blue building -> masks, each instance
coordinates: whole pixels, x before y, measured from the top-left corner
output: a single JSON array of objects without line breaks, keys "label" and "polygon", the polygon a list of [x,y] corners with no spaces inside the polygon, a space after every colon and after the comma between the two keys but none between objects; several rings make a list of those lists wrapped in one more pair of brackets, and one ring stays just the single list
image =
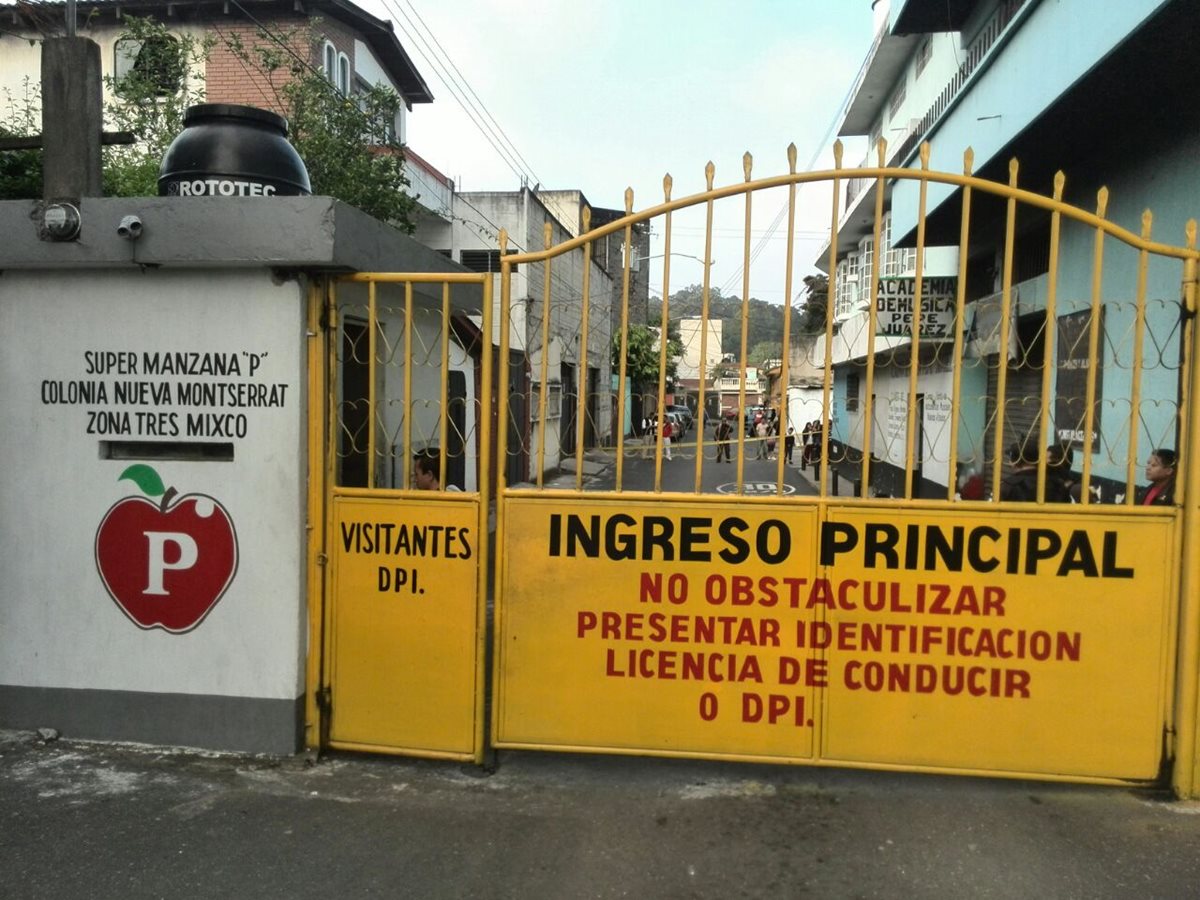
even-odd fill
[{"label": "blue building", "polygon": [[[1136,235],[1143,231],[1143,210],[1153,210],[1153,238],[1167,245],[1184,245],[1186,222],[1200,212],[1200,187],[1194,169],[1200,146],[1200,111],[1185,88],[1190,39],[1200,18],[1198,0],[930,0],[885,0],[876,6],[876,34],[852,90],[839,133],[846,139],[867,137],[866,165],[877,166],[879,140],[886,141],[885,165],[919,170],[921,143],[931,143],[930,170],[963,173],[965,149],[973,150],[973,175],[1009,183],[1011,159],[1018,159],[1017,186],[1051,197],[1056,171],[1065,173],[1064,201],[1095,212],[1101,187],[1109,189],[1105,217]],[[1010,258],[1010,313],[1001,440],[996,440],[1002,297],[1006,259],[1007,202],[973,191],[968,245],[959,247],[963,190],[956,185],[927,184],[923,273],[928,297],[953,296],[963,255],[966,301],[960,415],[951,415],[952,333],[920,338],[914,495],[947,496],[951,429],[956,429],[958,470],[991,470],[996,450],[1033,435],[1047,444],[1063,439],[1075,447],[1075,468],[1089,451],[1092,476],[1107,500],[1123,491],[1130,454],[1140,463],[1152,448],[1177,446],[1183,316],[1178,261],[1150,256],[1146,274],[1145,326],[1140,366],[1134,358],[1139,253],[1110,236],[1102,242],[1101,308],[1091,439],[1084,433],[1084,375],[1088,363],[1096,228],[1064,218],[1059,242],[1056,310],[1047,321],[1052,217],[1036,205],[1017,204]],[[901,179],[886,182],[876,248],[876,179],[848,180],[842,200],[832,298],[838,330],[835,344],[832,437],[852,455],[868,444],[875,459],[872,489],[885,494],[902,492],[908,432],[910,338],[888,334],[880,314],[872,349],[867,336],[873,256],[879,255],[880,293],[903,292],[915,274],[920,181]],[[1050,434],[1038,434],[1044,370],[1050,366]],[[865,396],[868,354],[873,360],[873,402]],[[1134,369],[1140,370],[1140,394],[1133,394]],[[828,269],[828,246],[815,262]],[[868,432],[865,410],[873,408]]]}]

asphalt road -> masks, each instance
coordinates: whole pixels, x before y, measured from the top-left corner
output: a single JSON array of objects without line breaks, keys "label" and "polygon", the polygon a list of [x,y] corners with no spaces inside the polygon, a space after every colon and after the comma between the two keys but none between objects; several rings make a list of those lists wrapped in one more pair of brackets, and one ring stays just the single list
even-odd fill
[{"label": "asphalt road", "polygon": [[[701,492],[731,495],[768,496],[777,494],[778,466],[776,458],[762,459],[756,457],[757,444],[748,439],[744,445],[740,491],[736,440],[731,442],[732,461],[717,463],[716,448],[708,433],[703,451]],[[681,443],[673,443],[671,460],[663,459],[661,473],[661,490],[668,493],[692,493],[695,489],[696,434],[694,430],[686,435]],[[626,439],[621,486],[622,490],[655,490],[655,463],[653,446],[647,448],[640,438]],[[784,466],[784,496],[817,495],[817,489],[811,477],[812,469],[803,471],[799,468],[800,451],[798,446],[793,452],[793,464]],[[612,490],[615,486],[615,450],[610,450],[610,469],[589,483],[587,490]]]},{"label": "asphalt road", "polygon": [[424,898],[1055,898],[1183,898],[1196,896],[1200,877],[1200,807],[1119,788],[675,760],[501,752],[493,775],[458,764],[379,757],[329,756],[317,761],[193,753],[132,746],[41,741],[32,733],[0,732],[0,883],[5,896],[27,898]]}]

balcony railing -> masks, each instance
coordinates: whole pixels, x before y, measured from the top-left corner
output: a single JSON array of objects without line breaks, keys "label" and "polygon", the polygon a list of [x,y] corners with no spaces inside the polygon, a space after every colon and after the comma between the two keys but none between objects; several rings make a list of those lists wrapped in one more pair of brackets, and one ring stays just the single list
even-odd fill
[{"label": "balcony railing", "polygon": [[1029,0],[1004,0],[991,18],[972,42],[957,72],[925,114],[909,132],[905,139],[898,144],[894,153],[890,154],[889,161],[902,162],[917,146],[933,125],[943,114],[971,76],[986,57],[996,41],[1021,8]]}]

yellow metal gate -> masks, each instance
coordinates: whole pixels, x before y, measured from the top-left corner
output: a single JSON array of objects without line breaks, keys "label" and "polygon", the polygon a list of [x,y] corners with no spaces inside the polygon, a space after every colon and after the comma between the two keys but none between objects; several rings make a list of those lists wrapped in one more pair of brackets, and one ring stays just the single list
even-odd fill
[{"label": "yellow metal gate", "polygon": [[[480,759],[486,592],[493,589],[491,746],[909,769],[1109,782],[1165,779],[1186,795],[1195,785],[1200,484],[1188,458],[1200,431],[1185,399],[1200,389],[1195,360],[1196,225],[1180,246],[1154,242],[1149,212],[1137,234],[1106,217],[1107,190],[1090,212],[1064,202],[1061,172],[1050,196],[1021,189],[1015,160],[1006,185],[973,177],[969,151],[961,175],[934,171],[887,168],[881,141],[878,166],[842,169],[799,173],[790,147],[788,173],[753,181],[747,154],[743,182],[706,191],[674,201],[668,176],[662,204],[636,214],[628,191],[625,212],[594,226],[587,208],[564,226],[562,209],[547,210],[542,250],[511,253],[501,233],[495,390],[492,386],[492,276],[357,275],[313,303],[313,332],[327,328],[328,358],[313,358],[314,396],[329,397],[325,433],[313,436],[323,490],[312,551],[325,580],[313,590],[312,743]],[[407,465],[422,444],[448,449],[451,282],[480,288],[484,326],[455,346],[476,345],[474,489],[430,496],[412,491]],[[777,358],[762,367],[749,366],[753,201],[782,194],[787,252]],[[734,315],[710,283],[716,205],[727,202],[745,206],[741,297]],[[824,274],[796,277],[797,189],[818,186],[831,196]],[[440,366],[418,347],[413,286],[443,283]],[[839,245],[844,197],[873,189],[874,218],[850,253]],[[920,206],[908,235],[892,234],[884,198],[893,183],[915,182]],[[415,529],[461,536],[458,554],[412,556]],[[704,281],[678,294],[670,281],[672,256],[700,261]],[[703,224],[696,245],[676,244],[672,218],[694,213]],[[930,268],[929,227],[957,258],[953,272]],[[662,258],[655,316],[638,266]],[[929,188],[952,192],[933,226],[925,214]],[[1171,479],[1144,485],[1141,462],[1166,463]],[[348,364],[367,369],[366,388],[347,393]],[[380,390],[378,368],[394,363],[405,374]],[[407,293],[382,303],[375,292],[399,282]],[[495,527],[494,581],[488,582],[488,533]],[[645,253],[650,226],[662,237],[662,253]],[[724,355],[716,319],[737,333]],[[363,292],[349,304],[340,296],[349,284]]]},{"label": "yellow metal gate", "polygon": [[310,336],[324,336],[325,359],[314,359],[312,368],[329,379],[309,386],[314,400],[324,400],[323,432],[309,443],[320,464],[313,481],[326,485],[324,531],[321,547],[315,551],[323,605],[314,597],[314,629],[309,677],[317,703],[309,708],[309,721],[324,726],[319,741],[331,747],[481,761],[483,752],[483,702],[491,415],[491,351],[464,311],[483,310],[483,334],[490,333],[491,283],[486,276],[370,273],[330,281],[326,297],[314,297]]},{"label": "yellow metal gate", "polygon": [[[1061,172],[1051,197],[1022,190],[1014,160],[1008,185],[974,178],[969,152],[961,175],[921,170],[887,168],[881,142],[878,167],[841,169],[797,173],[791,147],[789,174],[753,181],[747,154],[744,182],[714,190],[710,163],[707,192],[673,201],[668,176],[662,205],[634,214],[593,227],[585,212],[579,236],[541,251],[502,255],[501,336],[518,299],[541,311],[542,346],[564,318],[575,333],[576,374],[610,347],[589,342],[589,328],[606,328],[607,311],[593,260],[614,239],[624,247],[612,341],[612,389],[592,404],[581,379],[565,385],[535,369],[531,406],[542,410],[527,435],[533,470],[524,486],[499,482],[492,744],[498,747],[685,756],[1103,781],[1151,781],[1170,772],[1183,793],[1191,789],[1195,726],[1197,592],[1194,465],[1150,506],[1136,468],[1148,455],[1174,466],[1197,441],[1182,385],[1193,385],[1195,228],[1189,223],[1184,247],[1152,242],[1149,212],[1138,235],[1105,218],[1106,190],[1091,213],[1064,203]],[[778,358],[762,388],[748,364],[753,198],[783,193],[788,246]],[[728,200],[744,204],[746,220],[737,352],[711,354],[713,205]],[[587,458],[609,457],[612,484],[589,487],[580,427],[572,478],[548,485],[547,403],[574,389],[576,408],[611,409],[610,441]],[[832,196],[825,285],[806,279],[807,302],[794,311],[797,187],[818,184]],[[649,322],[660,359],[654,377],[634,374],[645,327],[630,320],[639,238],[651,222],[662,243],[661,298]],[[934,276],[927,265],[926,194],[931,185],[955,191],[957,269]],[[883,199],[891,183],[917,182],[920,208],[907,248],[891,246]],[[874,223],[851,255],[838,248],[842,197],[865,186],[876,190]],[[670,257],[688,256],[705,266],[698,305],[676,318]],[[672,217],[694,209],[704,213],[703,242],[674,253]],[[685,324],[697,347],[691,380],[668,370],[688,350],[668,343]],[[998,230],[990,276],[974,265],[971,242]],[[519,265],[529,297],[513,298],[513,274]],[[1045,265],[1029,279],[1030,260],[1041,254]],[[806,388],[788,371],[804,369]]]}]

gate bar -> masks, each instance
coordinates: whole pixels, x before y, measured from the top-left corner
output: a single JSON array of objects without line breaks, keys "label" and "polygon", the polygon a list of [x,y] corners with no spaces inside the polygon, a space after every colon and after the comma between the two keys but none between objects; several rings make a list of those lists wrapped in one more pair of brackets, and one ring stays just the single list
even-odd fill
[{"label": "gate bar", "polygon": [[[787,246],[785,264],[784,307],[782,353],[779,383],[780,389],[780,402],[777,420],[777,445],[776,490],[778,496],[783,497],[785,465],[785,454],[784,449],[790,421],[788,387],[789,383],[790,337],[791,324],[795,229],[796,185],[789,185],[788,207]],[[794,142],[786,148],[790,174],[796,172],[797,152]]]},{"label": "gate bar", "polygon": [[[914,483],[916,453],[924,449],[915,447],[917,429],[916,414],[916,401],[920,363],[920,329],[922,322],[921,308],[923,292],[926,229],[927,190],[928,182],[922,178],[919,185],[918,220],[912,322],[910,326],[909,363],[909,378],[906,417],[905,476],[905,498],[911,500],[920,486]],[[919,150],[921,170],[928,172],[930,155],[930,144],[925,140]]]},{"label": "gate bar", "polygon": [[377,370],[377,307],[376,282],[373,280],[368,283],[368,421],[367,448],[367,485],[372,488],[376,487],[376,450]]},{"label": "gate bar", "polygon": [[[1200,416],[1186,403],[1182,408],[1180,458],[1194,457],[1187,466],[1183,480],[1183,506],[1180,563],[1180,596],[1181,600],[1178,699],[1173,787],[1180,796],[1194,797],[1200,776],[1200,760],[1197,756],[1198,694],[1197,672],[1200,668],[1200,465],[1195,465],[1196,448],[1200,448]],[[1196,324],[1198,266],[1195,256],[1185,259],[1183,270],[1183,285],[1185,326],[1184,363],[1186,374],[1180,383],[1189,385],[1189,398],[1200,398],[1200,367],[1197,363],[1197,355],[1200,351],[1200,330]],[[1188,221],[1185,231],[1188,249],[1194,252],[1197,246],[1197,221],[1193,219]]]},{"label": "gate bar", "polygon": [[[746,396],[748,327],[751,257],[752,191],[748,190],[745,193],[745,225],[743,259],[743,284],[741,310],[741,323],[739,373],[739,416],[742,420],[739,427],[738,459],[736,473],[737,494],[742,495],[744,491],[745,435],[745,406]],[[752,155],[747,151],[743,156],[743,169],[746,183],[751,183]],[[757,442],[757,429],[754,437]]]},{"label": "gate bar", "polygon": [[[869,497],[872,445],[874,437],[874,387],[875,353],[878,312],[878,292],[882,261],[881,241],[885,184],[881,175],[876,182],[876,187],[873,234],[872,270],[868,316],[868,323],[865,392],[863,404],[863,440],[860,483],[860,497]],[[881,136],[877,145],[878,160],[881,166],[885,163],[887,142]]]},{"label": "gate bar", "polygon": [[[1148,251],[1143,248],[1139,253],[1135,315],[1133,368],[1131,373],[1129,435],[1126,466],[1126,502],[1132,503],[1135,493],[1135,470],[1138,453],[1138,425],[1141,394],[1141,373],[1143,362],[1146,302],[1146,292],[1149,257]],[[1150,237],[1153,219],[1151,211],[1147,208],[1142,215],[1142,237],[1148,241]]]},{"label": "gate bar", "polygon": [[307,301],[306,338],[308,406],[307,469],[309,487],[306,500],[307,571],[314,574],[306,580],[309,651],[306,656],[305,679],[304,747],[317,749],[322,743],[322,714],[318,699],[325,680],[322,673],[329,657],[318,648],[324,648],[326,631],[325,610],[327,564],[325,519],[327,486],[325,449],[327,437],[329,398],[326,387],[328,355],[328,332],[321,324],[330,285],[326,279],[315,278],[310,281]]},{"label": "gate bar", "polygon": [[[590,359],[589,336],[590,301],[590,269],[593,243],[589,240],[582,244],[584,256],[582,278],[581,315],[581,342],[576,377],[576,470],[575,487],[576,491],[582,491],[585,427],[585,420],[588,413],[588,363]],[[591,209],[585,206],[582,213],[583,231],[585,235],[591,230]]]},{"label": "gate bar", "polygon": [[[706,204],[705,256],[702,289],[700,355],[698,371],[699,389],[697,412],[701,421],[700,431],[703,432],[706,407],[706,396],[708,327],[710,311],[710,296],[714,202],[710,197]],[[706,183],[708,191],[712,191],[715,172],[714,165],[710,159],[705,168]],[[702,489],[702,469],[698,458],[695,470],[694,483],[694,490],[698,495]],[[718,423],[723,419],[724,410],[720,408],[720,399],[723,393],[718,390]],[[665,181],[664,186],[669,193],[670,184]]]},{"label": "gate bar", "polygon": [[[957,417],[961,418],[961,384],[964,332],[964,325],[971,196],[971,184],[963,186],[961,209],[958,272],[955,307],[955,330],[952,365],[952,400],[950,421],[948,471],[948,500],[952,500],[957,492],[958,476],[958,438],[959,424]],[[973,150],[968,147],[964,154],[964,176],[970,176],[973,166]]]},{"label": "gate bar", "polygon": [[[1104,231],[1098,228],[1095,235],[1089,331],[1089,360],[1096,360],[1099,343],[1099,322],[1101,314],[1102,272],[1104,249]],[[1096,365],[1089,365],[1086,383],[1085,417],[1083,431],[1086,451],[1083,455],[1081,504],[1090,505],[1090,496],[1096,379]],[[1106,215],[1109,193],[1107,187],[1101,187],[1097,196],[1097,216],[1103,219]]]},{"label": "gate bar", "polygon": [[[1010,193],[1007,202],[1006,224],[1001,297],[1001,314],[994,423],[992,473],[992,499],[1000,501],[1004,448],[1004,427],[1007,399],[1008,354],[1011,340],[1012,284],[1015,233],[1016,197]],[[1009,188],[1016,188],[1019,165],[1015,158],[1009,162]]]},{"label": "gate bar", "polygon": [[[1061,214],[1056,208],[1051,215],[1047,291],[1045,306],[1045,314],[1043,362],[1041,382],[1041,400],[1039,412],[1039,432],[1042,444],[1048,447],[1059,443],[1050,439],[1050,398],[1052,394],[1051,381],[1052,370],[1048,361],[1057,359],[1057,280],[1060,244]],[[1039,502],[1044,502],[1049,460],[1046,453],[1039,452],[1036,488],[1036,497]],[[1054,180],[1054,199],[1061,200],[1065,184],[1065,175],[1061,170],[1056,173]],[[1056,463],[1065,465],[1065,457],[1060,450]]]},{"label": "gate bar", "polygon": [[[655,465],[654,488],[656,493],[661,492],[663,452],[663,427],[668,420],[665,408],[665,393],[669,316],[669,296],[672,227],[671,229],[671,212],[665,214],[664,233],[663,278],[663,298],[660,312],[659,359],[659,375],[657,382],[655,429]],[[668,201],[671,186],[670,175],[664,177],[664,193]],[[701,445],[698,443],[696,464],[698,468],[701,463]],[[672,439],[676,440],[673,429]],[[702,437],[702,428],[699,436]]]},{"label": "gate bar", "polygon": [[[547,257],[543,263],[543,303],[539,403],[539,445],[537,461],[536,485],[541,488],[544,482],[548,368],[551,308],[551,275],[552,257]],[[549,250],[552,240],[552,225],[546,221],[543,228],[544,248]]]},{"label": "gate bar", "polygon": [[[816,470],[818,474],[819,490],[818,496],[825,500],[828,495],[828,440],[831,423],[832,343],[834,312],[834,300],[836,293],[839,217],[843,147],[842,141],[836,140],[833,147],[835,166],[832,189],[831,226],[829,252],[829,276],[827,283],[823,393],[821,440]],[[874,306],[871,315],[872,332],[874,323]]]}]

